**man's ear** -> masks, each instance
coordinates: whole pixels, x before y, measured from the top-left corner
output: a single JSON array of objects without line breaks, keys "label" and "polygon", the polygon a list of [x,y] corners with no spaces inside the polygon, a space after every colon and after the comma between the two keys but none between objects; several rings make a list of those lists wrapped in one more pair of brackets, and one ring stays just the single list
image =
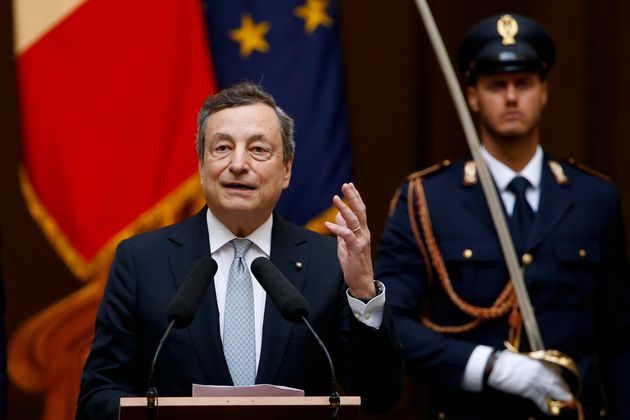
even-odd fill
[{"label": "man's ear", "polygon": [[285,165],[285,172],[284,176],[283,189],[286,189],[289,185],[291,177],[292,171],[292,167],[293,159],[290,159]]},{"label": "man's ear", "polygon": [[544,108],[546,106],[548,99],[548,85],[546,81],[544,80],[542,81],[541,82],[541,87],[542,91],[541,98],[541,106]]},{"label": "man's ear", "polygon": [[466,89],[466,95],[468,104],[472,112],[476,113],[479,112],[479,108],[478,93],[477,88],[474,86],[468,86]]},{"label": "man's ear", "polygon": [[200,180],[201,185],[203,188],[203,178],[202,173],[203,167],[203,159],[199,158],[198,159],[198,173]]}]

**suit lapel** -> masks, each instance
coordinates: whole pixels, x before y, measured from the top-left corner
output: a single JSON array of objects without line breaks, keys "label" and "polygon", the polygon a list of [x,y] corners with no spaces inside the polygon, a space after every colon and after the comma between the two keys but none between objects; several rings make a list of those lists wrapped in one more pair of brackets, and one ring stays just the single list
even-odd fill
[{"label": "suit lapel", "polygon": [[[201,365],[205,373],[209,383],[231,385],[231,377],[224,357],[219,325],[219,317],[214,286],[211,285],[203,299],[192,323],[187,329]],[[210,254],[206,215],[207,208],[205,206],[197,215],[190,219],[190,223],[185,224],[168,239],[181,246],[170,256],[170,264],[172,268],[172,273],[177,289],[188,275],[192,267],[199,258]]]},{"label": "suit lapel", "polygon": [[561,221],[563,217],[570,209],[573,205],[574,199],[569,185],[560,185],[553,176],[547,164],[547,158],[543,167],[541,181],[541,191],[539,207],[536,215],[528,248],[532,249],[542,242],[555,226]]},{"label": "suit lapel", "polygon": [[[306,273],[309,269],[308,256],[301,247],[306,241],[300,233],[300,230],[286,222],[274,214],[274,222],[272,230],[271,253],[271,260],[287,278],[299,291],[303,289]],[[267,295],[264,317],[261,352],[256,383],[273,383],[276,376],[285,352],[293,325],[283,319],[280,313]],[[295,266],[298,262],[302,263],[300,270]]]}]

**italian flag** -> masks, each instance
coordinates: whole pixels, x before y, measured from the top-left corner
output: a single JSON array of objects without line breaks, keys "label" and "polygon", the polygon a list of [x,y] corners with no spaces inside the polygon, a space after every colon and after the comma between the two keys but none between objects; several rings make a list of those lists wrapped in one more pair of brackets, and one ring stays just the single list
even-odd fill
[{"label": "italian flag", "polygon": [[94,317],[104,279],[116,245],[124,237],[165,224],[197,211],[203,203],[200,192],[195,147],[196,115],[204,99],[216,90],[199,0],[14,0],[15,53],[18,78],[22,137],[21,186],[30,212],[61,257],[85,287],[34,317],[15,333],[10,342],[9,370],[12,380],[25,389],[47,393],[46,419],[73,418],[80,371],[92,337]]}]

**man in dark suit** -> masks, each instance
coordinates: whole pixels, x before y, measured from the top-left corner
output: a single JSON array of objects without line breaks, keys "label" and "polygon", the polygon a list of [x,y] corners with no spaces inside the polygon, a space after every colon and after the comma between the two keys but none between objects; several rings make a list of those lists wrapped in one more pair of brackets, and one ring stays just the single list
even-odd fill
[{"label": "man in dark suit", "polygon": [[[488,166],[504,208],[546,349],[561,350],[574,360],[582,377],[582,394],[570,386],[571,376],[562,376],[558,366],[522,354],[529,350],[512,285],[473,161],[448,162],[410,175],[392,203],[391,215],[382,237],[375,275],[387,285],[389,301],[410,373],[429,383],[429,418],[504,419],[542,418],[549,414],[551,400],[564,402],[590,419],[607,415],[611,418],[630,418],[630,279],[618,193],[613,185],[603,177],[573,162],[558,162],[545,154],[540,145],[539,121],[547,101],[548,89],[545,77],[555,61],[552,39],[538,23],[522,16],[504,15],[487,18],[468,32],[460,48],[460,64],[468,83],[466,94],[470,109],[477,117],[483,157]],[[505,350],[505,340],[521,352]],[[575,404],[574,397],[579,398],[582,408]]]},{"label": "man in dark suit", "polygon": [[[326,223],[338,242],[283,221],[273,210],[283,189],[289,185],[294,150],[292,121],[259,86],[243,82],[209,97],[202,107],[198,120],[199,173],[207,206],[189,220],[125,240],[118,247],[97,317],[95,337],[84,370],[77,419],[116,419],[120,396],[144,396],[152,356],[167,325],[164,310],[198,257],[210,255],[218,262],[218,272],[190,327],[173,332],[160,355],[156,373],[156,388],[160,396],[190,396],[192,383],[222,385],[268,383],[305,389],[306,395],[330,395],[330,373],[325,356],[304,325],[287,323],[250,273],[249,265],[257,256],[269,257],[310,303],[309,320],[332,353],[337,372],[346,393],[360,395],[365,409],[379,411],[389,409],[399,398],[402,386],[402,361],[381,283],[374,281],[370,252],[370,239],[364,204],[352,183],[341,186],[346,202],[335,196],[332,201],[339,211],[335,223]],[[233,316],[236,307],[248,316]]]}]

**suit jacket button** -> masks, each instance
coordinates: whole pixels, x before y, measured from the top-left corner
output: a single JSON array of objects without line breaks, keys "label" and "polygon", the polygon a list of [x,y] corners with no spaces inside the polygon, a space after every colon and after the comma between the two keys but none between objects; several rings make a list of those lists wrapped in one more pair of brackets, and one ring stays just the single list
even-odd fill
[{"label": "suit jacket button", "polygon": [[531,264],[533,261],[533,257],[532,255],[528,253],[524,253],[522,256],[521,260],[523,264],[523,265],[527,266]]},{"label": "suit jacket button", "polygon": [[462,254],[464,259],[471,259],[473,255],[473,251],[470,249],[468,248],[464,250]]},{"label": "suit jacket button", "polygon": [[586,258],[587,254],[587,251],[585,249],[581,248],[582,249],[579,249],[578,253],[579,257],[584,258]]}]

